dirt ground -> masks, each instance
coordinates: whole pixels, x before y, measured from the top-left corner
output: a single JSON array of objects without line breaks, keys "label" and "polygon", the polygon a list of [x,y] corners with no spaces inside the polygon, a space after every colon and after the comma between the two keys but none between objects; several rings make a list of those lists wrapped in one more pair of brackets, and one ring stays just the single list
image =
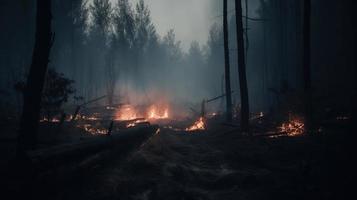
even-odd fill
[{"label": "dirt ground", "polygon": [[214,200],[231,199],[345,199],[351,192],[355,168],[352,161],[352,153],[355,148],[349,134],[338,134],[334,132],[329,132],[316,136],[288,137],[271,138],[242,136],[234,128],[216,127],[209,131],[190,133],[163,129],[140,148],[140,150],[131,154],[127,159],[116,158],[101,165],[97,165],[75,178],[71,184],[57,185],[51,199],[140,199],[144,200],[159,199],[179,200],[184,199],[210,199]]},{"label": "dirt ground", "polygon": [[140,147],[138,151],[132,153],[125,158],[112,154],[109,159],[86,167],[71,173],[65,173],[60,170],[51,173],[44,179],[38,178],[31,190],[31,196],[35,199],[85,199],[100,200],[104,199],[143,200],[176,200],[195,199],[199,200],[246,199],[253,200],[260,199],[347,199],[353,192],[355,176],[355,167],[353,154],[356,150],[354,128],[348,127],[333,129],[329,128],[315,136],[281,137],[273,138],[257,136],[242,135],[236,128],[222,125],[214,125],[207,131],[195,132],[175,131],[171,129],[160,128],[160,132]]}]

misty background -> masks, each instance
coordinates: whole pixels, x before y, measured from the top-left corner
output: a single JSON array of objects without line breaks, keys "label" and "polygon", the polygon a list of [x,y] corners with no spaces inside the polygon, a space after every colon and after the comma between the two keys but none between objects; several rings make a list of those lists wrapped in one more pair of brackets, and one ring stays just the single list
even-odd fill
[{"label": "misty background", "polygon": [[[109,97],[106,103],[113,104],[122,102],[141,103],[156,101],[166,101],[188,105],[223,94],[223,75],[224,69],[222,23],[222,2],[217,0],[128,0],[53,0],[53,27],[55,34],[55,42],[51,52],[50,67],[62,73],[67,77],[75,81],[76,96],[81,96],[88,100],[104,95]],[[244,20],[247,55],[247,72],[250,100],[252,111],[269,111],[281,103],[277,92],[287,88],[299,92],[302,88],[302,28],[301,1],[297,0],[288,1],[270,0],[248,0],[248,20]],[[312,31],[312,64],[314,88],[319,88],[318,98],[330,98],[326,102],[340,107],[353,100],[355,93],[356,58],[354,51],[356,44],[354,24],[350,14],[354,12],[352,8],[353,1],[342,2],[315,0],[313,4]],[[34,38],[35,6],[33,0],[5,0],[0,2],[0,25],[2,29],[0,36],[2,47],[0,51],[1,77],[0,83],[1,105],[6,110],[17,110],[21,108],[22,96],[13,89],[13,85],[20,80],[26,79],[30,64]],[[236,41],[235,36],[234,4],[232,0],[229,3],[229,30],[233,100],[239,106],[239,96]],[[223,100],[213,105],[218,109],[223,109]],[[345,95],[336,102],[332,96]],[[244,3],[242,14],[246,15],[246,7]],[[351,27],[351,31],[343,31],[346,27]],[[323,4],[324,9],[314,9]],[[68,102],[74,104],[75,100]]]}]

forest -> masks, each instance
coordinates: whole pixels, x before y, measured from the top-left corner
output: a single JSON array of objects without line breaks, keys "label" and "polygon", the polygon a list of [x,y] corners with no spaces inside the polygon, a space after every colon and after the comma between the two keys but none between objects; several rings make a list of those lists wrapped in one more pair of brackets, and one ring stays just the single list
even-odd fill
[{"label": "forest", "polygon": [[247,199],[349,199],[355,195],[353,189],[356,176],[355,153],[357,98],[357,49],[356,2],[351,0],[90,0],[0,0],[0,177],[1,199],[122,199],[126,200]]}]

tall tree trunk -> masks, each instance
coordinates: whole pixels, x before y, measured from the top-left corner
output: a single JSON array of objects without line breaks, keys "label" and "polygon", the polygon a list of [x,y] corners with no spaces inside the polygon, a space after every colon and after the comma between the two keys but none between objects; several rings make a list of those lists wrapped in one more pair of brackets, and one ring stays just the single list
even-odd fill
[{"label": "tall tree trunk", "polygon": [[266,4],[264,0],[260,0],[260,4],[262,7],[262,13],[264,21],[263,22],[263,61],[262,80],[262,92],[264,101],[263,105],[265,109],[266,108],[267,102],[266,98],[267,98],[268,72],[267,46],[267,23],[266,18],[267,20],[266,8]]},{"label": "tall tree trunk", "polygon": [[37,0],[36,28],[35,45],[33,50],[32,61],[24,94],[24,102],[20,126],[18,133],[18,139],[17,154],[21,156],[24,151],[36,148],[37,142],[37,135],[40,112],[40,107],[43,87],[49,59],[50,51],[52,44],[51,19],[52,19],[51,8],[51,0]]},{"label": "tall tree trunk", "polygon": [[[288,82],[289,78],[288,67],[288,57],[287,38],[287,20],[288,16],[287,7],[287,2],[289,1],[282,0],[284,1],[280,1],[280,23],[281,39],[280,37],[281,45],[281,57],[279,58],[281,61],[281,75],[280,79],[281,83],[286,82]],[[280,87],[283,87],[281,84]]]},{"label": "tall tree trunk", "polygon": [[248,24],[249,26],[249,15],[248,0],[245,0],[245,15],[246,13],[245,20],[245,58],[246,64],[247,66],[248,58],[249,43],[248,28],[249,30]]},{"label": "tall tree trunk", "polygon": [[226,117],[228,122],[232,121],[232,107],[231,90],[230,71],[230,67],[229,50],[229,46],[228,29],[227,4],[227,0],[224,0],[223,3],[223,25],[224,41],[224,45],[225,65],[225,79],[226,99]]},{"label": "tall tree trunk", "polygon": [[243,32],[242,13],[242,9],[241,0],[235,0],[236,22],[237,36],[238,58],[238,68],[239,76],[241,103],[241,125],[242,131],[248,131],[249,129],[249,107],[248,90],[246,74],[245,55],[244,43]]},{"label": "tall tree trunk", "polygon": [[310,51],[311,45],[310,39],[311,25],[311,0],[305,0],[304,3],[304,17],[303,24],[304,22],[303,29],[303,75],[304,79],[305,107],[305,123],[306,131],[309,132],[311,131],[311,111],[312,107],[311,102],[312,98],[311,89],[311,70],[310,66],[311,58],[311,49]]},{"label": "tall tree trunk", "polygon": [[[354,101],[357,101],[357,29],[355,26],[354,31],[354,77],[353,75],[354,81],[354,97]],[[355,104],[354,103],[352,109],[353,116],[352,114],[353,122],[356,123],[357,123],[357,105]]]}]

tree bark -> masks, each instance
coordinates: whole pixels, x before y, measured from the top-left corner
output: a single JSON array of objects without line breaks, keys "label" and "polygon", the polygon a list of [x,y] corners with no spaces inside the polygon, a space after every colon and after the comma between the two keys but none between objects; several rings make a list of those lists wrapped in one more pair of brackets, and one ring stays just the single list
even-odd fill
[{"label": "tree bark", "polygon": [[310,133],[311,127],[311,99],[312,101],[311,92],[311,69],[310,65],[311,61],[311,44],[310,40],[311,24],[311,0],[304,0],[304,4],[303,35],[303,69],[305,101],[305,123],[306,131]]},{"label": "tree bark", "polygon": [[32,61],[24,94],[24,102],[20,126],[18,133],[18,139],[17,154],[20,155],[25,151],[35,149],[37,144],[37,135],[40,112],[41,99],[47,68],[48,67],[50,51],[53,41],[51,29],[51,21],[52,17],[51,10],[51,0],[37,0],[36,28],[35,41],[35,45],[33,50]]},{"label": "tree bark", "polygon": [[227,0],[224,0],[223,3],[223,26],[224,42],[224,46],[225,66],[225,79],[226,99],[226,118],[228,122],[231,122],[232,120],[232,107],[231,90],[230,71],[230,67],[229,48],[228,28],[227,9]]},{"label": "tree bark", "polygon": [[238,59],[238,68],[239,76],[241,103],[241,125],[242,131],[248,131],[249,129],[249,107],[248,90],[246,74],[245,55],[244,42],[243,33],[242,12],[242,7],[241,0],[235,0],[236,22],[237,37]]}]

